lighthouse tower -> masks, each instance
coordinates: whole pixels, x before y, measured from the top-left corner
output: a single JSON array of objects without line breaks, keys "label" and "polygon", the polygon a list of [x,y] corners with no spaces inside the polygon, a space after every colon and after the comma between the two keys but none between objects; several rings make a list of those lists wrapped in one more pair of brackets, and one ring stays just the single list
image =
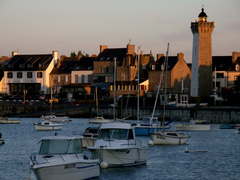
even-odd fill
[{"label": "lighthouse tower", "polygon": [[198,17],[198,21],[194,22],[191,23],[191,30],[193,34],[193,39],[192,60],[192,66],[191,83],[191,87],[190,96],[196,97],[197,96],[204,97],[208,96],[213,93],[212,92],[213,88],[212,79],[212,38],[211,36],[214,29],[214,22],[207,22],[207,15],[204,11],[204,7]]}]

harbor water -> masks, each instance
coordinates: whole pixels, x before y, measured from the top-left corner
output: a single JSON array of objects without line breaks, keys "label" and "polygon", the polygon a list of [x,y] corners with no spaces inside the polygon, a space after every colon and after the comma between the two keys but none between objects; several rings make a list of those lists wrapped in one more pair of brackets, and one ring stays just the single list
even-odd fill
[{"label": "harbor water", "polygon": [[[149,146],[148,157],[148,161],[146,165],[138,167],[110,168],[101,170],[99,179],[109,180],[136,179],[154,179],[188,179],[186,180],[205,179],[228,179],[235,180],[240,179],[240,134],[236,134],[234,129],[219,129],[219,124],[212,124],[211,131],[199,132],[187,132],[192,136],[186,145],[179,145],[161,146],[159,145]],[[36,118],[21,118],[20,124],[0,124],[0,131],[5,139],[5,144],[0,147],[0,180],[21,180],[27,177],[34,177],[29,168],[30,158],[31,153],[38,152],[40,144],[39,140],[44,136],[54,135],[56,133],[60,135],[70,135],[82,133],[88,126],[88,119],[81,119],[75,118],[69,123],[64,123],[63,129],[59,131],[35,131],[33,123],[39,119]],[[139,139],[146,145],[150,139],[149,137],[136,137]],[[187,148],[190,153],[184,153]]]}]

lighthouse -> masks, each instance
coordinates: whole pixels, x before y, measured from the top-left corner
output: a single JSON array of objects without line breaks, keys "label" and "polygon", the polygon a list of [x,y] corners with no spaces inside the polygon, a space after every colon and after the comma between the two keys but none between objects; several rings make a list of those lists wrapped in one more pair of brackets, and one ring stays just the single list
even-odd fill
[{"label": "lighthouse", "polygon": [[214,22],[208,22],[207,19],[207,15],[204,11],[203,7],[202,10],[198,17],[198,20],[194,22],[191,22],[191,30],[193,34],[192,60],[191,88],[190,95],[190,96],[195,97],[207,97],[211,94],[212,94],[213,87],[212,80],[212,33],[214,29]]}]

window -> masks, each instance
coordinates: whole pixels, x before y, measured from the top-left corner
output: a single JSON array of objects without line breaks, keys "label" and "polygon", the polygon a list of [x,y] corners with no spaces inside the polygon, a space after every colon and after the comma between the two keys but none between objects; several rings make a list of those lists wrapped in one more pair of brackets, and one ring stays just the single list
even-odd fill
[{"label": "window", "polygon": [[22,72],[17,72],[17,78],[22,78]]},{"label": "window", "polygon": [[8,72],[7,75],[8,78],[13,78],[13,73],[12,72]]},{"label": "window", "polygon": [[102,71],[102,67],[100,66],[98,70],[99,70],[99,73],[103,72]]},{"label": "window", "polygon": [[81,83],[84,83],[84,77],[86,76],[82,75],[81,78]]},{"label": "window", "polygon": [[65,75],[65,81],[68,82],[68,75]]},{"label": "window", "polygon": [[33,65],[31,64],[27,64],[27,68],[33,68]]},{"label": "window", "polygon": [[32,78],[32,72],[27,72],[27,78]]},{"label": "window", "polygon": [[224,78],[224,73],[217,73],[217,78]]},{"label": "window", "polygon": [[78,75],[75,75],[75,83],[78,83]]},{"label": "window", "polygon": [[37,78],[42,78],[42,72],[37,72]]},{"label": "window", "polygon": [[240,71],[240,65],[237,64],[235,68],[236,71]]}]

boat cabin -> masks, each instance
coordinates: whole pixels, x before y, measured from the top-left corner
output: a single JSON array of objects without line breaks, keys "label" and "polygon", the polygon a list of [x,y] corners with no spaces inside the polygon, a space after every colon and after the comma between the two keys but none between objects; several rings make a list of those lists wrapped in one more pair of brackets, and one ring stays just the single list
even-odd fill
[{"label": "boat cabin", "polygon": [[134,130],[131,126],[130,124],[124,123],[110,123],[108,124],[104,124],[101,126],[98,139],[107,140],[134,140],[135,138],[134,134]]},{"label": "boat cabin", "polygon": [[41,140],[41,145],[39,153],[40,155],[44,155],[61,154],[72,154],[81,153],[83,152],[82,143],[82,139],[79,137],[73,137],[57,136],[59,137],[53,136],[55,137],[45,138]]}]

